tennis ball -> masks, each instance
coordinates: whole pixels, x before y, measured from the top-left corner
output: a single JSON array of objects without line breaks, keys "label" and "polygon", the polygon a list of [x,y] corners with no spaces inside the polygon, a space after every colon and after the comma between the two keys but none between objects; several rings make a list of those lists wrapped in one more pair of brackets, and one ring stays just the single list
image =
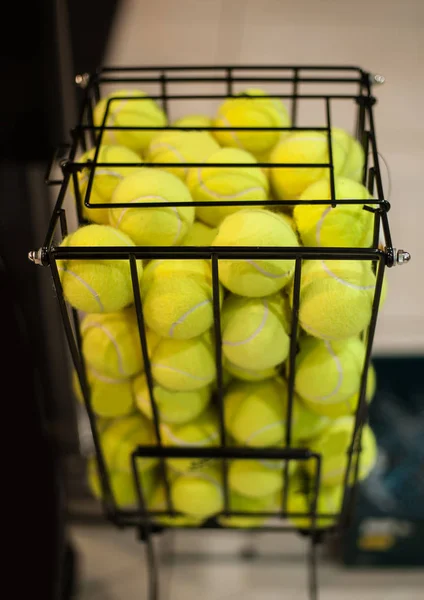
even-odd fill
[{"label": "tennis ball", "polygon": [[[186,447],[210,447],[219,445],[219,436],[217,416],[214,410],[210,409],[201,413],[198,417],[191,421],[183,424],[162,424],[161,429],[162,441],[165,446]],[[206,465],[210,465],[211,461],[203,461],[198,459],[184,458],[169,458],[166,463],[175,471],[181,473],[186,473],[191,471],[202,470]]]},{"label": "tennis ball", "polygon": [[223,494],[221,482],[221,475],[218,469],[212,467],[199,471],[186,473],[177,477],[171,486],[171,494],[175,510],[191,517],[205,519],[212,516],[217,513],[221,512],[223,508]]},{"label": "tennis ball", "polygon": [[227,527],[246,528],[261,527],[269,517],[259,516],[255,516],[255,513],[262,513],[271,512],[276,509],[276,499],[275,495],[263,496],[259,498],[251,498],[243,496],[235,492],[231,492],[229,500],[229,507],[230,511],[252,513],[252,516],[228,516],[222,515],[217,518],[218,523],[222,526]]},{"label": "tennis ball", "polygon": [[[326,133],[315,131],[298,131],[281,141],[274,149],[269,160],[275,165],[280,163],[295,164],[320,164],[329,163],[328,137]],[[330,175],[330,167],[279,167],[275,166],[270,169],[272,186],[279,199],[288,200],[295,200],[311,184],[321,179],[328,179]],[[346,153],[342,146],[332,137],[332,151],[334,171],[334,175],[341,175],[346,159]]]},{"label": "tennis ball", "polygon": [[[244,149],[257,156],[261,156],[270,151],[282,138],[288,136],[287,132],[281,131],[277,128],[290,127],[291,123],[287,110],[282,101],[276,98],[266,98],[267,93],[259,89],[248,89],[235,98],[227,98],[219,108],[213,126],[228,128],[228,130],[213,132],[221,146],[225,146]],[[233,127],[258,127],[273,128],[273,131],[233,131]]]},{"label": "tennis ball", "polygon": [[[135,483],[132,472],[109,471],[108,473],[111,489],[116,503],[119,508],[126,508],[135,506],[138,502]],[[101,500],[103,496],[102,492],[101,483],[96,460],[92,458],[88,461],[87,468],[87,478],[89,487],[92,494],[96,499]],[[153,468],[149,470],[139,472],[139,478],[145,500],[148,501],[152,495],[155,484],[155,472]]]},{"label": "tennis ball", "polygon": [[341,340],[358,335],[370,324],[376,279],[369,261],[343,260],[314,260],[305,260],[302,270],[300,289],[300,297],[299,320],[303,329],[311,335],[328,340]]},{"label": "tennis ball", "polygon": [[278,366],[273,367],[266,369],[259,370],[253,369],[248,369],[244,367],[240,367],[236,365],[224,357],[223,366],[227,373],[232,376],[243,381],[251,382],[260,381],[271,378],[277,376],[278,372]]},{"label": "tennis ball", "polygon": [[332,423],[332,419],[327,416],[319,414],[309,409],[308,405],[295,393],[293,398],[292,421],[292,432],[291,430],[292,443],[298,446],[303,447],[307,446],[310,440],[322,434]]},{"label": "tennis ball", "polygon": [[[155,445],[157,441],[154,432],[152,424],[142,414],[137,414],[112,421],[101,434],[100,439],[107,467],[112,471],[117,471],[131,473],[131,456],[134,450],[140,445]],[[158,458],[137,458],[137,465],[140,472],[147,470],[153,467],[157,464]]]},{"label": "tennis ball", "polygon": [[295,389],[309,409],[316,413],[333,418],[349,414],[353,411],[354,407],[349,402],[358,391],[365,357],[365,347],[362,341],[358,338],[330,342],[313,338],[307,338],[302,341],[296,362]]},{"label": "tennis ball", "polygon": [[85,359],[89,367],[104,376],[114,378],[127,378],[135,375],[143,370],[143,361],[138,329],[136,314],[133,308],[128,308],[123,311],[104,315],[91,314],[86,316],[81,323],[82,348]]},{"label": "tennis ball", "polygon": [[161,338],[152,354],[151,363],[153,377],[158,384],[170,390],[181,391],[189,391],[196,390],[209,385],[215,380],[216,372],[213,347],[205,335],[187,340],[180,340]]},{"label": "tennis ball", "polygon": [[[108,114],[105,125],[109,127],[155,127],[159,129],[167,125],[167,119],[165,114],[154,101],[147,96],[144,92],[136,90],[121,90],[112,93],[99,101],[94,110],[93,117],[95,126],[100,127],[103,123],[104,116],[109,102]],[[141,155],[147,148],[153,137],[158,134],[156,130],[142,130],[130,129],[126,130],[112,129],[103,131],[102,143],[107,144],[126,146]],[[120,100],[123,96],[130,98]]]},{"label": "tennis ball", "polygon": [[341,174],[345,177],[357,182],[362,182],[365,162],[365,154],[362,146],[360,142],[349,134],[344,130],[340,128],[332,128],[332,139],[345,149],[346,159]]},{"label": "tennis ball", "polygon": [[[231,490],[236,493],[248,498],[256,499],[275,495],[282,490],[284,480],[285,460],[261,460],[241,459],[231,461],[228,471],[228,483]],[[289,461],[289,474],[293,473],[294,469],[294,461]]]},{"label": "tennis ball", "polygon": [[213,126],[213,120],[209,117],[205,115],[197,114],[189,115],[179,118],[172,124],[176,127],[181,127],[208,128]]},{"label": "tennis ball", "polygon": [[[337,418],[325,432],[310,443],[311,451],[321,454],[321,484],[325,486],[333,486],[343,484],[348,464],[348,451],[352,441],[355,420],[353,416]],[[375,464],[377,455],[377,448],[374,435],[367,423],[363,428],[361,442],[361,450],[358,476],[359,482],[367,477]],[[306,463],[306,469],[313,479],[315,475],[316,461],[309,459]],[[353,455],[351,469],[350,481],[353,482],[355,455]]]},{"label": "tennis ball", "polygon": [[254,447],[279,445],[284,439],[286,427],[286,412],[283,406],[284,402],[287,397],[287,387],[282,379],[276,378],[257,382],[247,382],[235,381],[230,384],[224,397],[225,409],[225,421],[227,430],[238,443]]},{"label": "tennis ball", "polygon": [[[211,269],[209,263],[203,260],[188,260],[179,261],[176,269],[173,260],[165,261],[153,261],[147,266],[148,274],[142,288],[142,293],[145,319],[148,326],[161,336],[177,339],[188,339],[199,336],[208,330],[213,324],[213,294]],[[219,301],[223,300],[221,291]]]},{"label": "tennis ball", "polygon": [[[284,216],[260,209],[246,209],[226,218],[220,226],[218,234],[213,242],[213,246],[239,246],[265,247],[299,246],[297,238]],[[219,275],[221,283],[232,292],[241,296],[256,297],[268,296],[280,290],[291,280],[294,270],[294,261],[290,259],[248,259],[220,259],[219,264]]]},{"label": "tennis ball", "polygon": [[[153,393],[155,402],[159,413],[161,423],[178,424],[185,423],[198,417],[204,410],[210,402],[211,395],[211,391],[210,387],[204,387],[198,390],[177,392],[168,390],[158,385],[154,385]],[[143,414],[152,421],[153,414],[147,382],[145,375],[141,375],[134,380],[134,392],[136,405]]]},{"label": "tennis ball", "polygon": [[[134,167],[107,166],[95,167],[93,181],[89,200],[90,204],[106,203],[110,202],[113,193],[117,185],[124,177],[133,173],[139,170],[137,164],[141,169],[141,164],[140,157],[128,148],[121,146],[100,146],[99,153],[97,159],[97,163],[133,163]],[[82,203],[82,214],[85,219],[100,224],[109,224],[109,209],[95,209],[87,208],[84,203],[88,184],[92,168],[88,165],[77,173],[79,190]],[[94,148],[82,155],[78,162],[87,163],[94,160],[96,149]]]},{"label": "tennis ball", "polygon": [[218,233],[218,229],[210,227],[200,221],[195,221],[182,241],[180,245],[187,246],[211,246],[213,241]]},{"label": "tennis ball", "polygon": [[[68,302],[76,309],[90,313],[106,313],[119,311],[133,302],[133,291],[129,260],[77,259],[70,260],[58,260],[57,264],[64,295]],[[60,247],[87,247],[87,253],[92,248],[97,246],[114,247],[133,247],[135,243],[126,235],[109,226],[93,224],[81,228],[66,237]],[[139,281],[142,275],[142,262],[137,260],[137,269]]]},{"label": "tennis ball", "polygon": [[[198,526],[202,522],[202,518],[177,515],[174,517],[166,515],[160,516],[158,515],[153,517],[153,520],[164,527],[173,527]],[[149,502],[148,507],[150,511],[162,511],[166,512],[169,511],[164,483],[161,482],[156,488]]]},{"label": "tennis ball", "polygon": [[290,341],[288,333],[289,327],[285,302],[280,293],[263,298],[245,298],[238,296],[229,296],[224,303],[222,311],[222,346],[225,357],[234,364],[242,368],[264,370],[269,369],[283,362],[288,356]]},{"label": "tennis ball", "polygon": [[[317,529],[325,529],[336,525],[338,519],[342,508],[343,490],[343,486],[339,485],[331,487],[321,487],[318,494],[316,508],[313,512],[313,508],[314,494],[312,489],[305,489],[305,485],[300,478],[294,478],[290,484],[288,489],[287,502],[287,519],[294,525],[300,529],[305,530],[310,530],[313,526]],[[317,517],[313,524],[313,517],[314,511]]]},{"label": "tennis ball", "polygon": [[[128,176],[118,184],[112,198],[112,203],[122,203],[129,202],[137,206],[137,208],[111,208],[109,213],[110,223],[125,233],[138,245],[154,246],[179,244],[186,234],[194,221],[194,207],[189,206],[179,207],[172,206],[172,202],[192,202],[188,189],[180,179],[170,173],[156,169],[143,168],[143,170]],[[143,204],[147,202],[156,202],[165,204],[162,206],[143,208]]]},{"label": "tennis ball", "polygon": [[[147,155],[146,161],[152,163],[181,163],[183,166],[187,163],[204,163],[212,155],[220,149],[218,144],[209,133],[205,132],[185,131],[164,131],[155,137],[150,144]],[[180,167],[160,167],[165,171],[169,172],[183,180],[188,176],[189,168],[185,166]]]},{"label": "tennis ball", "polygon": [[[132,386],[132,381],[128,379],[115,379],[102,375],[91,369],[87,369],[87,377],[90,388],[90,396],[92,409],[98,416],[106,418],[114,418],[124,416],[133,412],[135,407],[134,396]],[[74,392],[79,402],[83,404],[84,402],[76,370],[73,374],[73,386]]]},{"label": "tennis ball", "polygon": [[[364,208],[366,203],[371,197],[367,189],[361,184],[339,176],[335,181],[335,200],[345,200],[352,199],[365,202],[364,204],[340,205],[334,207],[322,205],[299,205],[294,208],[294,217],[302,242],[305,246],[370,247],[372,243],[374,219],[374,215]],[[312,200],[331,200],[331,188],[329,180],[321,180],[312,184],[299,196],[299,200],[306,202]]]},{"label": "tennis ball", "polygon": [[[248,201],[264,201],[268,200],[269,185],[266,177],[257,164],[255,158],[250,154],[243,150],[228,148],[223,148],[210,155],[204,166],[190,168],[186,181],[194,201],[202,202],[225,201],[239,201],[241,206],[196,206],[196,216],[209,225],[215,227],[219,225],[225,217],[243,209]],[[250,165],[241,167],[235,166],[224,166],[228,164]],[[207,165],[208,163],[223,165],[216,167]]]}]

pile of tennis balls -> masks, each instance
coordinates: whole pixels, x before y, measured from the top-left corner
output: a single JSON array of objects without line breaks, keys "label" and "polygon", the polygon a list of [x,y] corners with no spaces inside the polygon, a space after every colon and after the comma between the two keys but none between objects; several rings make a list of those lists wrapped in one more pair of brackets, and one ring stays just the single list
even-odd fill
[{"label": "pile of tennis balls", "polygon": [[[373,215],[364,209],[371,196],[361,183],[365,157],[361,145],[342,129],[331,130],[336,199],[361,199],[364,205],[300,205],[285,211],[266,205],[270,199],[331,199],[329,171],[323,168],[261,168],[258,163],[327,163],[329,142],[324,132],[254,131],[233,132],[230,127],[290,127],[290,118],[283,103],[254,88],[223,102],[214,118],[195,114],[177,120],[174,126],[195,128],[190,131],[160,131],[169,122],[160,107],[142,91],[114,92],[105,125],[158,127],[158,131],[103,130],[98,159],[104,165],[95,169],[90,203],[131,203],[134,207],[81,208],[87,223],[63,240],[63,247],[124,247],[149,246],[204,246],[281,247],[316,246],[367,247],[372,243]],[[294,260],[264,257],[253,259],[223,259],[219,261],[219,289],[215,291],[220,310],[224,383],[225,428],[230,445],[253,447],[284,447],[287,441],[288,361],[292,335],[296,335],[297,352],[291,435],[291,446],[307,448],[322,455],[318,513],[339,513],[348,451],[351,441],[365,351],[362,335],[370,320],[376,277],[369,263],[351,260],[304,260],[300,289],[299,332],[291,331]],[[137,503],[129,458],[136,445],[156,444],[152,406],[139,335],[129,260],[61,260],[58,265],[64,296],[75,309],[82,311],[81,338],[92,407],[99,421],[100,438],[116,503],[123,508]],[[212,271],[209,259],[138,260],[136,269],[146,327],[146,338],[163,445],[200,448],[221,445],[218,421]],[[256,527],[266,520],[254,514],[277,511],[281,505],[284,468],[289,470],[288,511],[305,515],[290,518],[298,528],[309,528],[315,462],[232,460],[229,465],[230,508],[253,516],[223,516],[222,468],[218,460],[167,459],[172,504],[180,516],[156,518],[162,525],[197,524],[215,515],[223,526]],[[140,458],[137,465],[149,509],[167,511],[166,489],[158,474],[158,459]],[[364,426],[359,478],[367,477],[376,459],[376,443],[370,427]],[[84,199],[95,148],[78,159],[85,167],[77,174],[80,193]],[[89,463],[89,482],[94,495],[102,496],[95,460]],[[94,108],[95,125],[103,123],[107,97]],[[367,383],[367,401],[371,400],[375,390],[375,374],[371,366]],[[213,206],[213,201],[239,201],[241,206]],[[324,516],[315,525],[328,528],[335,520]],[[215,133],[195,129],[212,126],[223,128]],[[210,202],[212,206],[190,206],[192,201]],[[79,384],[75,377],[75,394],[82,400]],[[161,206],[143,207],[146,202],[158,202]],[[143,163],[165,164],[159,169]],[[174,202],[186,202],[186,206],[173,207]],[[260,203],[248,208],[249,201]]]}]

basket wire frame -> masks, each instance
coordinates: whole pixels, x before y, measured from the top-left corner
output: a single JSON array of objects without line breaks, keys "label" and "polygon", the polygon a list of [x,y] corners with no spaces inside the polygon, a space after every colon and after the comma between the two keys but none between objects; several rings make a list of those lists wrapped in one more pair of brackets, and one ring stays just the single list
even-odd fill
[{"label": "basket wire frame", "polygon": [[[336,523],[326,531],[340,530],[348,526],[360,464],[361,434],[367,418],[366,385],[385,269],[395,264],[387,213],[391,207],[384,196],[373,116],[374,100],[370,74],[356,67],[274,66],[221,67],[103,67],[89,77],[84,77],[85,86],[78,123],[71,133],[73,143],[59,148],[47,169],[46,184],[59,187],[58,196],[40,255],[42,264],[50,266],[72,359],[77,373],[92,432],[100,478],[105,515],[119,527],[136,527],[145,544],[150,576],[149,600],[157,600],[159,593],[157,567],[152,538],[153,533],[162,529],[152,522],[155,516],[175,516],[166,464],[167,458],[188,458],[218,461],[222,471],[225,516],[273,516],[279,521],[270,531],[298,530],[286,522],[286,517],[309,517],[312,526],[304,533],[309,536],[309,593],[312,600],[318,597],[316,562],[316,548],[323,535],[316,522],[325,517],[332,517]],[[82,205],[93,210],[117,207],[135,207],[130,203],[92,204],[90,199],[96,169],[107,166],[139,167],[141,163],[100,163],[98,158],[104,132],[111,130],[211,131],[229,128],[207,127],[122,127],[105,125],[114,102],[125,100],[140,102],[141,97],[109,97],[102,125],[94,126],[93,108],[102,96],[101,89],[108,84],[136,84],[139,89],[153,83],[158,85],[159,93],[148,96],[160,102],[167,115],[174,100],[220,100],[235,96],[235,84],[291,84],[291,94],[271,94],[267,97],[291,100],[292,127],[270,128],[233,127],[232,131],[322,131],[327,135],[329,162],[312,164],[271,164],[263,161],[257,164],[265,168],[324,168],[329,170],[332,201],[316,199],[307,203],[313,205],[363,204],[363,200],[335,200],[334,164],[331,133],[333,100],[356,103],[356,136],[363,146],[367,158],[362,181],[376,197],[368,202],[366,209],[375,214],[372,248],[302,247],[131,247],[59,247],[58,243],[67,233],[66,211],[63,207],[69,185],[74,188],[79,223],[83,224]],[[292,447],[292,423],[300,289],[303,261],[312,260],[366,260],[372,262],[376,273],[376,283],[370,324],[364,336],[366,351],[362,372],[359,399],[345,473],[343,500],[338,514],[324,515],[317,512],[322,457],[307,448]],[[121,509],[116,503],[102,449],[82,352],[78,312],[66,305],[57,265],[58,260],[106,260],[129,261],[140,344],[144,361],[157,445],[134,447],[131,463],[139,503],[135,509]],[[244,448],[230,446],[225,427],[219,288],[219,262],[224,259],[246,259],[292,259],[295,263],[292,297],[292,313],[289,356],[287,362],[288,399],[286,411],[281,417],[287,422],[284,448]],[[219,445],[206,448],[181,448],[164,446],[161,437],[160,418],[154,396],[154,386],[147,346],[145,322],[137,274],[137,259],[194,259],[210,260],[212,272],[213,305],[217,390],[214,398],[219,418]],[[283,481],[280,510],[272,513],[247,513],[231,510],[228,483],[228,463],[234,459],[264,459],[282,462],[281,474]],[[290,461],[316,461],[315,478],[309,482],[310,507],[308,513],[287,513]],[[137,459],[158,457],[161,476],[164,482],[167,510],[153,511],[148,508],[137,468]],[[321,127],[301,127],[297,125],[299,102],[319,99],[324,103],[326,123]],[[171,93],[172,84],[214,83],[222,87],[218,94],[191,94]],[[307,84],[345,85],[350,93],[305,94],[298,91]],[[240,206],[239,201],[212,201],[208,202],[175,202],[170,206]],[[78,174],[84,168],[90,169],[85,196],[81,197]],[[76,156],[90,147],[96,148],[92,161],[78,162]],[[270,206],[294,206],[301,201],[275,199],[266,202]],[[60,161],[62,178],[51,177],[52,170],[63,153],[68,155]],[[151,168],[180,167],[180,163],[143,163]],[[264,204],[259,200],[244,203],[248,207]],[[204,527],[220,527],[213,518]],[[157,202],[148,202],[143,207],[163,206]],[[189,163],[186,167],[201,167],[205,163]],[[384,239],[384,248],[379,243],[380,230]],[[251,165],[225,165],[241,168]],[[218,168],[224,165],[208,163]]]}]

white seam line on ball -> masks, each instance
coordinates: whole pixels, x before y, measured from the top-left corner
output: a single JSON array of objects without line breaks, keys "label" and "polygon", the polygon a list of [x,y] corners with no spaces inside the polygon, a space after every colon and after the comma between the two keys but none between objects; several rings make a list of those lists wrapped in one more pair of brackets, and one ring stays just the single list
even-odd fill
[{"label": "white seam line on ball", "polygon": [[[242,143],[238,137],[235,131],[231,129],[228,130],[230,131],[224,133],[228,133],[229,133],[233,140],[236,144],[239,149],[244,149],[244,147]],[[229,120],[223,115],[221,115],[220,118],[227,127],[229,128],[233,127]],[[219,133],[223,133],[225,132],[218,132],[219,135]]]},{"label": "white seam line on ball", "polygon": [[256,437],[260,434],[282,425],[284,427],[286,423],[284,422],[286,421],[277,421],[277,422],[270,424],[267,425],[257,430],[253,433],[247,438],[246,437],[245,443],[249,443],[250,442]]},{"label": "white seam line on ball", "polygon": [[104,307],[99,296],[95,290],[81,277],[71,270],[65,267],[58,267],[58,271],[62,271],[70,274],[78,280],[89,292],[94,298],[102,312],[104,312]]},{"label": "white seam line on ball", "polygon": [[[111,170],[105,167],[101,167],[103,168],[97,168],[95,169],[94,178],[98,176],[104,176],[102,175],[114,177],[119,179],[123,179],[124,177],[123,175],[118,172],[114,171]],[[89,169],[84,169],[84,170],[80,178],[80,183],[84,183],[88,182],[89,178],[89,173],[85,172]],[[91,168],[89,171],[91,172]]]},{"label": "white seam line on ball", "polygon": [[373,289],[375,288],[375,284],[370,285],[366,286],[360,286],[349,282],[341,278],[334,274],[326,264],[324,260],[320,260],[323,268],[328,275],[336,280],[336,281],[353,289],[358,290],[364,291]]},{"label": "white seam line on ball", "polygon": [[169,337],[173,338],[174,334],[174,331],[175,327],[183,323],[187,317],[188,317],[195,311],[199,308],[207,304],[211,304],[211,300],[205,300],[200,302],[196,305],[191,308],[182,315],[181,315],[177,321],[173,322],[169,330]]},{"label": "white seam line on ball", "polygon": [[199,381],[209,381],[211,377],[203,377],[196,375],[190,373],[177,368],[168,366],[161,363],[153,363],[151,364],[152,368],[158,368],[167,370],[176,373],[186,376]]},{"label": "white seam line on ball", "polygon": [[340,401],[333,398],[339,391],[341,387],[343,380],[343,371],[340,359],[333,350],[329,341],[324,340],[324,343],[328,352],[332,358],[335,364],[338,375],[338,380],[334,389],[329,393],[324,395],[316,396],[311,396],[310,399],[314,401],[318,400],[323,401],[330,400],[329,404],[334,403],[339,403]]},{"label": "white seam line on ball", "polygon": [[[259,192],[263,191],[263,188],[259,186],[255,186],[242,190],[239,192],[231,194],[219,194],[209,188],[205,183],[202,178],[202,167],[198,167],[197,171],[198,185],[202,190],[217,200],[235,200],[239,198],[243,199],[243,196],[248,193],[255,192]],[[221,164],[225,167],[225,162]],[[226,207],[229,208],[236,208],[234,207]],[[266,202],[265,198],[263,202]],[[255,167],[254,163],[252,166]],[[250,201],[246,199],[247,202]]]},{"label": "white seam line on ball", "polygon": [[218,433],[215,432],[204,438],[200,440],[194,441],[192,442],[180,439],[175,435],[168,428],[165,433],[166,437],[172,440],[177,446],[184,447],[188,447],[205,446],[211,442],[215,441],[218,437]]},{"label": "white seam line on ball", "polygon": [[114,347],[117,355],[118,369],[120,373],[124,376],[129,376],[125,371],[123,363],[123,358],[120,351],[118,344],[112,333],[103,325],[97,322],[96,321],[95,327],[99,328],[106,336],[110,340]]},{"label": "white seam line on ball", "polygon": [[[170,201],[165,198],[158,195],[147,195],[145,196],[140,196],[135,199],[131,200],[131,203],[136,203],[142,200],[163,201],[161,202],[167,203]],[[170,209],[175,213],[177,218],[178,226],[177,232],[173,243],[175,244],[178,240],[180,235],[181,229],[181,221],[179,213],[176,207],[168,206],[164,207]],[[116,227],[120,226],[122,219],[126,212],[132,208],[126,206],[122,211],[117,222]],[[140,203],[140,207],[142,207],[142,203]]]},{"label": "white seam line on ball", "polygon": [[273,274],[260,267],[255,261],[245,259],[244,262],[248,263],[264,276],[274,279],[278,279],[281,278],[286,277],[291,273],[293,269],[291,269],[282,274]]},{"label": "white seam line on ball", "polygon": [[332,206],[328,206],[323,212],[317,224],[316,229],[316,241],[318,246],[321,246],[321,232],[324,222],[325,218],[330,211],[332,210]]},{"label": "white seam line on ball", "polygon": [[[188,167],[184,166],[187,161],[181,152],[175,147],[170,144],[166,144],[162,142],[158,143],[154,143],[150,146],[149,151],[149,155],[151,152],[154,154],[156,150],[166,149],[170,151],[175,153],[176,157],[181,163],[181,168],[184,169],[184,175],[187,176],[188,172]],[[157,156],[152,156],[153,159],[152,162],[168,162],[161,160],[155,160]],[[177,167],[171,167],[174,168],[179,168]]]},{"label": "white seam line on ball", "polygon": [[[233,342],[222,340],[222,345],[233,346],[237,346],[242,345],[248,343],[254,339],[261,332],[265,326],[269,313],[268,300],[263,300],[264,311],[261,322],[254,332],[244,340],[234,341]],[[224,334],[225,337],[225,331]]]}]

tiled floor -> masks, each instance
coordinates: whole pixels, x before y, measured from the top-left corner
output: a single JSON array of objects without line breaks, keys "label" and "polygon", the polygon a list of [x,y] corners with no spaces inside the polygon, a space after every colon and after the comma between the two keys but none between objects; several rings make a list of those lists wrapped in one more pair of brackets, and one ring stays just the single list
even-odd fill
[{"label": "tiled floor", "polygon": [[[237,599],[250,600],[307,600],[307,585],[304,540],[293,534],[251,534],[243,532],[207,532],[169,533],[156,539],[161,557],[160,600],[233,600]],[[147,583],[144,559],[144,547],[137,542],[133,531],[118,531],[109,527],[80,527],[73,527],[72,535],[81,560],[81,584],[79,600],[147,600]],[[354,570],[344,569],[323,556],[320,561],[320,600],[398,600],[402,597],[412,600],[423,599],[424,570]],[[251,561],[240,558],[240,551],[254,541],[259,556]]]}]

